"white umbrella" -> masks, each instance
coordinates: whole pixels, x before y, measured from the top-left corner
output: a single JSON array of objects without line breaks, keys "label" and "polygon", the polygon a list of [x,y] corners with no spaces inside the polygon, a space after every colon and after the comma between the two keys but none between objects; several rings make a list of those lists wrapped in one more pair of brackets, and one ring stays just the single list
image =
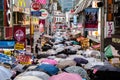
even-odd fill
[{"label": "white umbrella", "polygon": [[23,73],[22,73],[15,78],[17,78],[23,76],[35,76],[42,79],[43,80],[48,80],[48,79],[50,76],[44,72],[38,71],[28,71]]},{"label": "white umbrella", "polygon": [[35,76],[20,76],[22,77],[17,77],[13,80],[44,80]]},{"label": "white umbrella", "polygon": [[12,76],[12,72],[8,69],[2,66],[0,66],[0,80],[6,80],[11,78]]}]

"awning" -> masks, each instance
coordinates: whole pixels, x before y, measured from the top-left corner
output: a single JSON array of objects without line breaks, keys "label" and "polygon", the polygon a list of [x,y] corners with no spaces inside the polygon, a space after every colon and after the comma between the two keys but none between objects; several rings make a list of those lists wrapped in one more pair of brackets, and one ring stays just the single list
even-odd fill
[{"label": "awning", "polygon": [[74,13],[78,13],[89,6],[90,6],[93,0],[80,0],[78,4],[75,6],[78,6]]}]

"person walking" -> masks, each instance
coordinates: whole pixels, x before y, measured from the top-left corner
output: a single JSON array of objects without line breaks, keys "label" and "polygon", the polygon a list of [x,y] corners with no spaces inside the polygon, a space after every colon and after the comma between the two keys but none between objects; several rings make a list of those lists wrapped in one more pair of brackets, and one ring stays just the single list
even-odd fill
[{"label": "person walking", "polygon": [[36,44],[35,47],[35,55],[37,58],[38,55],[39,50],[40,52],[40,47],[39,49],[38,44]]}]

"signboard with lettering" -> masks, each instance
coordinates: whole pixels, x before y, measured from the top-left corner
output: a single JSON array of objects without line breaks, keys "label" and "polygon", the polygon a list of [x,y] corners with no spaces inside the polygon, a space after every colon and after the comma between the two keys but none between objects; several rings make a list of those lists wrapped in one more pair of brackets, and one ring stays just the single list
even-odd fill
[{"label": "signboard with lettering", "polygon": [[112,45],[116,48],[114,49],[120,50],[120,35],[112,35]]},{"label": "signboard with lettering", "polygon": [[40,10],[41,6],[41,4],[36,2],[33,2],[31,5],[32,9],[37,11]]},{"label": "signboard with lettering", "polygon": [[21,63],[19,64],[27,65],[31,64],[31,56],[27,55],[20,55],[16,57],[18,58],[16,59]]},{"label": "signboard with lettering", "polygon": [[114,35],[114,22],[107,22],[106,29],[106,37],[109,38],[110,38],[113,33]]},{"label": "signboard with lettering", "polygon": [[45,9],[41,9],[40,12],[41,12],[41,16],[38,18],[42,19],[46,19],[48,16],[49,15],[47,10]]},{"label": "signboard with lettering", "polygon": [[12,21],[11,15],[12,15],[11,11],[11,7],[10,4],[11,6],[10,0],[4,0],[4,26],[10,26],[11,24],[11,19]]},{"label": "signboard with lettering", "polygon": [[24,43],[16,43],[15,45],[15,49],[18,50],[23,50],[24,48]]},{"label": "signboard with lettering", "polygon": [[18,27],[14,27],[14,39],[19,42],[25,42],[26,32],[25,28],[26,29],[25,27],[16,26]]},{"label": "signboard with lettering", "polygon": [[37,17],[41,16],[41,12],[39,11],[31,11],[31,15],[34,16],[39,16]]},{"label": "signboard with lettering", "polygon": [[107,0],[107,21],[113,21],[114,19],[113,12],[114,14],[114,0]]}]

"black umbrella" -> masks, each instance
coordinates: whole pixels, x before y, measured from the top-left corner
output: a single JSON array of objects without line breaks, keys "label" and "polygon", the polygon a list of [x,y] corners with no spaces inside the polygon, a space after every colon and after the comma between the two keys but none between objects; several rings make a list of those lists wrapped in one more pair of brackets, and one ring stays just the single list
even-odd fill
[{"label": "black umbrella", "polygon": [[74,58],[74,61],[78,64],[87,64],[88,62],[88,60],[81,58],[78,57]]}]

